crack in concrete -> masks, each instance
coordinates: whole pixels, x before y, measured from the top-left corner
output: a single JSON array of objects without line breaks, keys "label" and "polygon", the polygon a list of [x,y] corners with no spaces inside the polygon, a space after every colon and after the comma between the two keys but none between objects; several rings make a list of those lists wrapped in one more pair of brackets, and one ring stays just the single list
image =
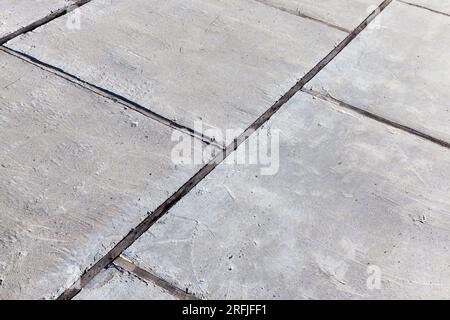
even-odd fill
[{"label": "crack in concrete", "polygon": [[428,141],[436,144],[445,148],[450,149],[450,143],[427,134],[407,126],[400,124],[371,112],[362,109],[335,98],[329,94],[324,94],[314,90],[310,89],[302,88],[301,91],[319,99],[332,103],[332,104],[345,109],[350,110],[356,113],[381,123],[400,130],[407,133],[421,138]]},{"label": "crack in concrete", "polygon": [[394,0],[385,0],[357,27],[326,56],[288,91],[239,136],[214,158],[193,176],[170,197],[165,201],[153,212],[137,226],[133,229],[105,255],[97,261],[94,265],[87,269],[76,283],[65,290],[57,299],[60,300],[69,300],[76,296],[88,282],[90,282],[96,275],[113,262],[128,248],[173,207],[230,155],[258,129],[264,124],[285,104],[310,81],[316,75],[324,68],[354,39]]}]

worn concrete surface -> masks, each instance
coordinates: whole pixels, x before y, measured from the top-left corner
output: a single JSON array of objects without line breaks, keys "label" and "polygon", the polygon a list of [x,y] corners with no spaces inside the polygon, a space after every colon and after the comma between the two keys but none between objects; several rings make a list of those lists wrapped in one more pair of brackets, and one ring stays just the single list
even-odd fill
[{"label": "worn concrete surface", "polygon": [[149,283],[147,283],[126,272],[120,271],[113,267],[101,272],[75,298],[75,300],[175,300],[175,297],[167,293],[161,288]]},{"label": "worn concrete surface", "polygon": [[421,6],[450,15],[450,0],[404,0],[405,2]]},{"label": "worn concrete surface", "polygon": [[[203,298],[249,299],[386,298],[404,299],[419,298],[448,298],[450,294],[450,252],[449,191],[450,153],[446,149],[360,116],[336,110],[328,103],[300,93],[269,122],[267,128],[281,130],[280,151],[280,170],[275,176],[262,176],[257,166],[221,165],[127,251],[126,255],[141,267],[149,270],[182,288],[187,288]],[[381,271],[381,290],[369,290],[366,285],[374,267]]]},{"label": "worn concrete surface", "polygon": [[72,1],[68,0],[3,0],[0,3],[0,38],[1,38],[11,33],[44,17],[54,11],[72,3]]},{"label": "worn concrete surface", "polygon": [[166,117],[192,128],[195,120],[203,120],[205,126],[217,127],[221,129],[245,129],[329,52],[346,34],[318,23],[289,14],[253,1],[243,0],[197,0],[191,1],[169,0],[125,0],[108,3],[94,1],[82,7],[81,30],[67,30],[65,19],[58,19],[31,33],[11,41],[8,45],[58,67],[81,78],[125,96]]},{"label": "worn concrete surface", "polygon": [[83,271],[109,250],[146,216],[173,193],[199,169],[200,165],[177,166],[171,160],[171,152],[174,145],[171,141],[172,129],[81,88],[4,53],[0,53],[0,126],[1,130],[0,149],[0,210],[1,214],[0,235],[0,299],[11,298],[37,298],[50,297],[73,283]]},{"label": "worn concrete surface", "polygon": [[376,7],[381,4],[382,0],[323,0],[319,1],[315,0],[255,0],[257,1],[286,11],[295,14],[305,15],[344,29],[350,31],[357,27],[369,14],[373,12]]},{"label": "worn concrete surface", "polygon": [[[264,128],[281,129],[279,172],[270,176],[261,175],[261,166],[222,164],[124,253],[137,265],[169,282],[158,282],[178,294],[187,291],[201,298],[316,298],[401,298],[448,298],[450,294],[449,150],[438,145],[300,92],[274,116]],[[52,298],[77,280],[82,272],[105,254],[145,217],[199,170],[200,165],[175,165],[172,161],[172,129],[8,54],[0,53],[0,299]],[[153,0],[94,1],[81,9],[80,29],[66,22],[75,16],[61,17],[7,44],[88,81],[122,95],[189,127],[200,117],[208,125],[226,129],[247,127],[347,34],[325,24],[345,29],[355,27],[380,1],[209,0],[205,1]],[[386,11],[343,51],[312,81],[312,89],[449,142],[449,32],[448,1],[409,1],[445,13],[440,14],[394,1]],[[99,273],[75,298],[80,299],[173,299],[172,295],[127,273],[110,268]],[[63,1],[1,1],[0,22],[14,30],[46,15]],[[296,9],[324,23],[294,15]]]},{"label": "worn concrete surface", "polygon": [[394,1],[374,22],[371,28],[367,29],[357,38],[320,73],[314,78],[308,86],[316,90],[330,95],[345,102],[441,139],[450,142],[450,61],[448,53],[450,49],[450,18],[422,9]]}]

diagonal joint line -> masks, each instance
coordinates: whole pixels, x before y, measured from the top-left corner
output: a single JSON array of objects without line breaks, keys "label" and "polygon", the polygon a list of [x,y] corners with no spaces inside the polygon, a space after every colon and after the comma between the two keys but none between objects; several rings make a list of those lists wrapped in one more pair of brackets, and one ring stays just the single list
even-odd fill
[{"label": "diagonal joint line", "polygon": [[392,127],[421,138],[429,141],[443,147],[450,149],[450,143],[427,134],[410,127],[400,124],[394,121],[390,120],[371,112],[359,108],[337,99],[328,94],[321,93],[311,89],[307,89],[303,88],[301,91],[319,99],[329,102],[336,106],[350,110],[363,116]]},{"label": "diagonal joint line", "polygon": [[137,266],[123,256],[119,256],[113,263],[113,265],[133,275],[141,280],[145,282],[151,283],[159,287],[173,296],[181,300],[200,300],[194,295],[177,287],[169,282],[156,275],[155,275],[148,271]]},{"label": "diagonal joint line", "polygon": [[298,10],[293,10],[285,8],[279,5],[276,5],[269,2],[271,1],[265,0],[253,0],[255,1],[262,4],[275,9],[297,16],[301,18],[310,20],[319,23],[346,33],[348,34],[352,31],[345,28],[328,22],[308,15],[303,13]]},{"label": "diagonal joint line", "polygon": [[64,291],[58,298],[60,300],[69,300],[76,296],[89,281],[116,259],[162,217],[207,176],[257,130],[263,125],[286,103],[326,66],[331,61],[379,15],[393,0],[385,0],[351,33],[323,59],[303,77],[271,107],[264,113],[240,135],[213,159],[202,168],[171,196],[165,201],[153,212],[138,225],[134,228],[106,254],[101,258],[91,267],[87,269],[76,283]]},{"label": "diagonal joint line", "polygon": [[449,17],[450,17],[450,14],[440,11],[434,9],[421,5],[417,4],[402,0],[397,0],[398,2],[415,7],[422,9],[438,14],[443,15]]},{"label": "diagonal joint line", "polygon": [[93,0],[77,0],[72,3],[66,6],[51,13],[43,18],[36,21],[9,34],[5,36],[0,38],[0,46],[11,40],[19,36],[32,31],[62,16],[63,16],[92,1]]},{"label": "diagonal joint line", "polygon": [[93,93],[118,103],[147,117],[171,128],[182,132],[202,141],[203,142],[208,145],[212,145],[222,150],[224,149],[224,146],[217,142],[212,138],[207,136],[200,132],[198,132],[191,128],[180,124],[161,115],[141,105],[107,89],[97,86],[79,78],[59,68],[41,61],[36,58],[21,52],[2,45],[0,45],[0,51],[4,52],[17,58],[25,62],[33,65],[43,70],[59,77]]}]

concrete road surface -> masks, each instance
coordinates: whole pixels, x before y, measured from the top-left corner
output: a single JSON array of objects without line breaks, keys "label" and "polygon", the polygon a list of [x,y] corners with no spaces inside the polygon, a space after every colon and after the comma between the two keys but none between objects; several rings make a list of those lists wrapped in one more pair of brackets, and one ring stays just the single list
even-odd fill
[{"label": "concrete road surface", "polygon": [[153,0],[29,1],[3,0],[0,4],[0,290],[0,299],[444,299],[450,296],[450,61],[450,1],[328,0]]}]

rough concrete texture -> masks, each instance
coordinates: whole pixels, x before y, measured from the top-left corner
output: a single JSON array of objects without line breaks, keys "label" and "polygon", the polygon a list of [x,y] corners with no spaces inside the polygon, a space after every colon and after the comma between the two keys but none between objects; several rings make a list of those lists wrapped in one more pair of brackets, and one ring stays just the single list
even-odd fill
[{"label": "rough concrete texture", "polygon": [[75,300],[175,300],[176,298],[166,292],[162,289],[150,283],[145,282],[132,275],[127,272],[118,271],[114,266],[103,271],[94,278],[75,298]]},{"label": "rough concrete texture", "polygon": [[0,0],[0,38],[1,38],[7,35],[44,17],[54,11],[63,7],[73,2],[69,0],[32,0],[34,1],[26,0]]},{"label": "rough concrete texture", "polygon": [[94,1],[81,8],[81,30],[67,30],[65,19],[58,19],[33,32],[11,41],[8,45],[58,67],[81,78],[125,96],[166,117],[192,128],[195,120],[202,119],[205,125],[225,129],[245,129],[329,52],[346,34],[319,23],[295,16],[253,1],[243,0],[124,0],[107,3]]},{"label": "rough concrete texture", "polygon": [[[126,263],[121,266],[156,282],[179,297],[224,298],[283,299],[444,298],[450,297],[450,179],[450,156],[449,149],[304,93],[298,93],[257,133],[264,136],[269,127],[272,140],[280,129],[279,157],[272,153],[271,161],[279,160],[279,170],[272,175],[261,174],[266,165],[221,164],[122,255],[150,273]],[[81,278],[82,272],[89,268],[198,171],[201,165],[174,165],[172,129],[99,95],[45,70],[0,50],[0,299],[53,298]],[[230,129],[247,127],[343,39],[349,31],[363,20],[381,0],[191,0],[94,0],[79,11],[59,18],[6,44],[139,104],[191,128],[201,118],[208,126]],[[407,0],[416,6],[395,0],[311,82],[310,88],[391,120],[450,142],[450,71],[449,1]],[[174,299],[165,291],[116,268],[103,269],[83,289],[76,299]],[[33,22],[68,3],[62,0],[17,1],[1,0],[0,5],[0,37]],[[245,152],[246,143],[231,156]],[[249,138],[253,144],[258,135]]]},{"label": "rough concrete texture", "polygon": [[83,271],[109,250],[146,216],[173,193],[198,170],[200,166],[176,166],[171,160],[171,151],[174,144],[171,140],[172,129],[92,93],[7,54],[0,52],[0,126],[1,130],[0,149],[0,210],[1,214],[0,235],[0,299],[11,298],[37,298],[50,297],[73,283]]},{"label": "rough concrete texture", "polygon": [[398,2],[393,2],[375,21],[321,72],[310,82],[309,87],[355,106],[371,112],[393,121],[450,142],[450,61],[448,53],[450,49],[450,21],[449,17]]},{"label": "rough concrete texture", "polygon": [[[127,251],[126,255],[138,265],[205,298],[257,299],[364,298],[448,298],[450,294],[450,254],[449,191],[450,154],[446,149],[366,118],[336,109],[331,104],[300,93],[272,118],[265,128],[281,130],[280,149],[280,171],[274,176],[262,176],[257,166],[221,165]],[[371,277],[379,272],[382,285],[378,291]]]},{"label": "rough concrete texture", "polygon": [[404,2],[422,6],[429,9],[444,13],[448,15],[450,15],[450,0],[405,0]]},{"label": "rough concrete texture", "polygon": [[315,0],[255,0],[257,1],[286,11],[295,14],[305,15],[344,29],[350,31],[357,27],[383,0],[323,0],[319,1]]}]

